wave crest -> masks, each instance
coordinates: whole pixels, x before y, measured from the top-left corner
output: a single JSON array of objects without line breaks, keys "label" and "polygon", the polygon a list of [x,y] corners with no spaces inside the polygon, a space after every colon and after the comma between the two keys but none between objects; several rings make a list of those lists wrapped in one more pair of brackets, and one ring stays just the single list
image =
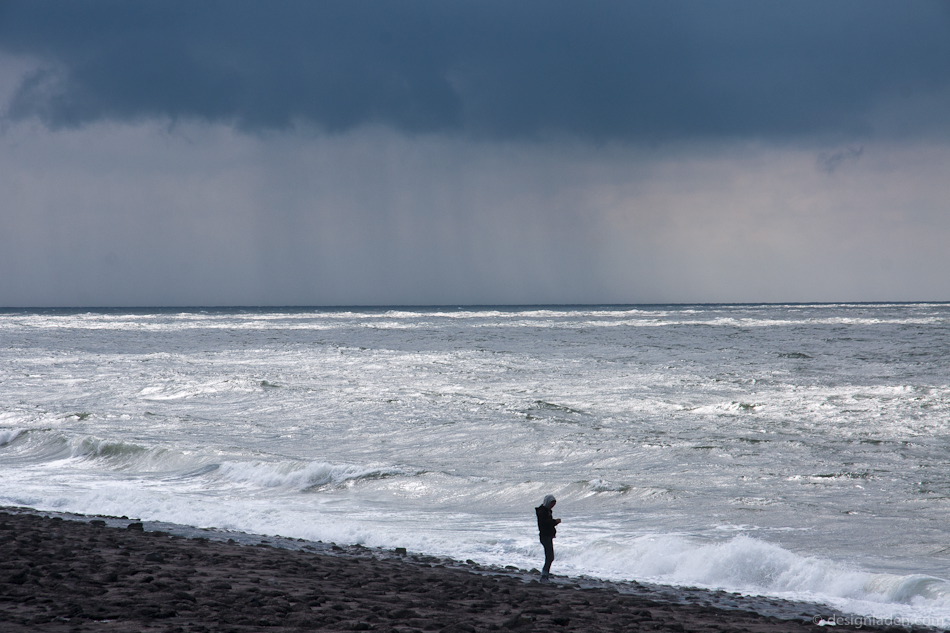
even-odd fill
[{"label": "wave crest", "polygon": [[0,429],[0,449],[8,449],[11,455],[24,462],[45,463],[68,460],[84,467],[127,473],[152,473],[186,479],[198,479],[263,488],[279,488],[292,491],[306,492],[353,485],[360,482],[403,476],[415,476],[425,472],[396,466],[367,465],[286,459],[273,461],[233,459],[221,461],[219,456],[177,450],[161,446],[156,447],[90,436],[70,436],[54,430]]},{"label": "wave crest", "polygon": [[28,431],[22,429],[12,428],[4,428],[0,430],[0,448],[4,447],[16,441]]},{"label": "wave crest", "polygon": [[217,471],[220,476],[232,482],[270,488],[279,488],[303,491],[314,491],[336,487],[350,486],[360,482],[402,476],[414,476],[421,472],[397,467],[376,466],[376,467],[353,464],[336,464],[321,462],[266,462],[262,461],[244,462],[223,462]]}]

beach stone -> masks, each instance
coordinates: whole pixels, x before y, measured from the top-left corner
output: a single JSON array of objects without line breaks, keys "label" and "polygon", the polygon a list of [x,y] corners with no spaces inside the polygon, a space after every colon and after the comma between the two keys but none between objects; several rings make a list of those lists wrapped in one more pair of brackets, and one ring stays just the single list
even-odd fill
[{"label": "beach stone", "polygon": [[526,608],[525,613],[537,615],[550,615],[552,614],[551,610],[543,607],[527,609]]},{"label": "beach stone", "polygon": [[526,618],[520,613],[514,615],[514,616],[503,622],[502,627],[510,629],[515,629],[520,627],[525,626],[531,623],[530,619]]},{"label": "beach stone", "polygon": [[174,610],[161,605],[151,605],[138,610],[138,615],[145,618],[162,619],[172,618],[177,616],[177,612]]},{"label": "beach stone", "polygon": [[25,569],[9,577],[6,582],[10,584],[21,585],[25,583],[28,577],[28,572]]},{"label": "beach stone", "polygon": [[144,525],[140,522],[134,522],[127,525],[126,528],[127,530],[134,531],[144,532]]},{"label": "beach stone", "polygon": [[82,606],[78,604],[74,603],[66,603],[62,608],[66,618],[76,618],[80,617],[84,615],[84,610]]},{"label": "beach stone", "polygon": [[447,626],[440,629],[440,633],[476,633],[477,629],[470,625],[463,623],[452,623]]},{"label": "beach stone", "polygon": [[187,601],[193,603],[197,603],[197,598],[193,595],[187,592],[183,591],[176,591],[173,595],[175,599],[182,601]]}]

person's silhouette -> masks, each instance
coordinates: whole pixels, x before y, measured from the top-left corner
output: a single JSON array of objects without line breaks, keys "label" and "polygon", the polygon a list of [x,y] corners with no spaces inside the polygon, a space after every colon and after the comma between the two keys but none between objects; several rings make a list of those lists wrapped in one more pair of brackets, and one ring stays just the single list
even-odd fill
[{"label": "person's silhouette", "polygon": [[550,568],[554,560],[554,553],[553,540],[556,536],[556,526],[561,523],[561,519],[555,519],[552,515],[552,509],[557,502],[554,496],[549,494],[544,498],[541,506],[535,508],[537,517],[540,541],[543,546],[545,555],[545,560],[541,575],[541,581],[549,580]]}]

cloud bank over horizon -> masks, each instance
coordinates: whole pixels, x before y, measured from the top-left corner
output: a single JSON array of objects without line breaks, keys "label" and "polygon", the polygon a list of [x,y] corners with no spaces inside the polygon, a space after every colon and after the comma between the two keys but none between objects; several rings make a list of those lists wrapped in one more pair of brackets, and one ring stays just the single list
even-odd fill
[{"label": "cloud bank over horizon", "polygon": [[[485,1],[453,3],[407,0],[399,2],[194,2],[129,3],[116,0],[4,2],[0,19],[0,49],[42,61],[17,87],[7,114],[15,120],[36,116],[55,129],[106,120],[134,121],[150,117],[188,118],[232,124],[245,131],[281,130],[303,121],[329,132],[342,132],[367,124],[385,125],[406,133],[456,133],[492,139],[530,139],[562,135],[602,141],[656,142],[669,140],[734,138],[785,139],[812,135],[844,140],[884,133],[929,134],[950,132],[945,110],[950,101],[950,5],[945,1],[898,3],[876,0],[779,2],[747,0],[650,2]],[[891,109],[913,111],[917,115],[900,127],[887,117]]]},{"label": "cloud bank over horizon", "polygon": [[950,104],[950,2],[591,2],[220,2],[4,1],[0,10],[0,305],[283,305],[759,301],[950,300]]}]

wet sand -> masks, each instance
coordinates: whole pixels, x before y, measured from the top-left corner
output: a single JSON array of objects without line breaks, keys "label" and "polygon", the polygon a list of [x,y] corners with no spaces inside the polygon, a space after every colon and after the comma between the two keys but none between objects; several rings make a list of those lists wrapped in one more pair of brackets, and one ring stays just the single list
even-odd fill
[{"label": "wet sand", "polygon": [[[802,615],[801,619],[779,619],[740,609],[715,607],[713,598],[688,605],[646,588],[630,594],[609,585],[591,586],[564,577],[543,585],[524,573],[461,568],[433,559],[346,548],[310,551],[177,536],[162,531],[145,531],[141,523],[127,521],[119,528],[102,521],[73,521],[10,509],[0,512],[0,629],[3,633],[96,631],[107,632],[279,632],[300,631],[467,632],[484,631],[613,633],[622,631],[787,633],[825,631]],[[839,624],[832,631],[856,630]]]}]

